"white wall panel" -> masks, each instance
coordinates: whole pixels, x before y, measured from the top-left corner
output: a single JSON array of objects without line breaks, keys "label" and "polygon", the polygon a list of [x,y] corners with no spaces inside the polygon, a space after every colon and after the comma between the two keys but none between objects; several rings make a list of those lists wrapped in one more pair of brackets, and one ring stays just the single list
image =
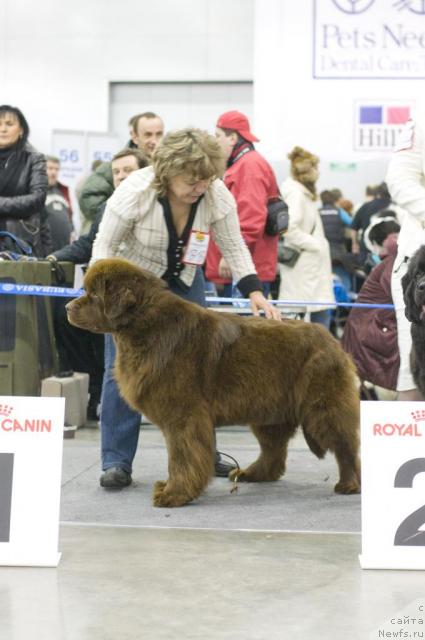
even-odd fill
[{"label": "white wall panel", "polygon": [[[314,0],[288,0],[256,0],[255,20],[254,99],[254,124],[261,133],[262,143],[259,149],[275,164],[283,164],[285,176],[288,172],[287,152],[295,145],[300,145],[318,154],[321,159],[321,188],[341,187],[350,199],[357,200],[362,198],[365,185],[379,182],[384,179],[390,151],[359,151],[354,148],[354,128],[356,124],[356,102],[381,104],[404,101],[408,104],[418,103],[424,94],[423,79],[387,79],[380,77],[365,79],[317,79],[313,77],[313,34]],[[385,25],[410,24],[405,30],[412,32],[409,4],[376,0],[372,3],[336,2],[332,0],[317,0],[316,5],[325,6],[339,22],[352,20],[351,27],[345,27],[345,40],[340,39],[341,59],[356,28],[359,34],[373,31],[376,24]],[[417,32],[425,31],[425,14],[415,18]],[[347,16],[340,8],[352,11],[368,9],[362,13]],[[416,43],[420,57],[422,46],[419,39]],[[347,166],[353,161],[357,165],[354,171]],[[409,43],[410,50],[415,46],[413,37]],[[374,48],[375,55],[379,55],[379,45]],[[359,44],[359,54],[364,53]],[[382,49],[382,56],[389,52]]]},{"label": "white wall panel", "polygon": [[23,0],[0,0],[0,102],[18,105],[28,118],[32,132],[31,140],[41,151],[50,151],[52,129],[107,131],[109,111],[109,83],[118,81],[135,82],[252,80],[254,0],[122,0],[118,3],[104,0],[75,0],[71,3],[59,0],[39,0],[36,4]]},{"label": "white wall panel", "polygon": [[253,91],[251,83],[224,83],[137,83],[133,84],[123,83],[113,84],[111,88],[110,130],[118,135],[119,140],[124,143],[128,138],[128,128],[127,123],[131,116],[144,111],[153,111],[163,118],[166,130],[174,129],[189,126],[196,126],[214,133],[216,120],[221,113],[230,109],[239,109],[251,118],[253,106]]}]

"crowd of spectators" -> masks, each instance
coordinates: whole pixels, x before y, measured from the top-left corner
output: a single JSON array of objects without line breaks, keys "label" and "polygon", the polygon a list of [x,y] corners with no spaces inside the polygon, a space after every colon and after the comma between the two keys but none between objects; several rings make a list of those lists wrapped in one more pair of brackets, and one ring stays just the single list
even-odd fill
[{"label": "crowd of spectators", "polygon": [[[163,118],[150,111],[129,118],[130,138],[110,162],[99,163],[78,187],[79,225],[75,225],[77,212],[73,211],[68,187],[60,181],[60,159],[39,153],[29,143],[29,126],[22,112],[16,107],[1,105],[0,112],[0,249],[2,259],[19,259],[15,236],[36,259],[87,265],[91,260],[118,255],[129,258],[163,278],[173,292],[199,304],[205,304],[205,291],[211,285],[219,296],[243,295],[250,298],[253,312],[276,318],[279,312],[266,298],[300,301],[299,313],[305,320],[321,323],[332,330],[356,361],[361,382],[396,390],[400,360],[397,344],[397,323],[393,310],[357,308],[342,315],[334,308],[342,290],[345,300],[374,303],[392,303],[391,276],[397,252],[396,242],[402,220],[402,210],[393,202],[386,183],[365,186],[364,201],[355,207],[334,184],[317,193],[320,165],[318,155],[297,145],[289,152],[290,174],[279,187],[270,163],[254,148],[258,138],[253,134],[247,117],[238,111],[228,111],[217,117],[215,137],[196,129],[185,129],[165,135]],[[127,486],[131,481],[132,461],[135,453],[140,419],[120,398],[113,378],[114,344],[109,335],[104,349],[103,338],[69,326],[62,301],[53,303],[60,372],[71,376],[73,371],[86,371],[90,377],[89,418],[101,417],[103,472],[101,486]],[[265,232],[269,201],[280,197],[287,204],[289,224],[282,238]],[[204,251],[196,264],[185,262],[185,251],[190,248],[195,231],[203,236]],[[216,475],[227,475],[230,467],[217,454]],[[293,254],[291,261],[278,258],[278,243]],[[343,319],[335,330],[335,318]],[[122,432],[117,436],[117,423]]]}]

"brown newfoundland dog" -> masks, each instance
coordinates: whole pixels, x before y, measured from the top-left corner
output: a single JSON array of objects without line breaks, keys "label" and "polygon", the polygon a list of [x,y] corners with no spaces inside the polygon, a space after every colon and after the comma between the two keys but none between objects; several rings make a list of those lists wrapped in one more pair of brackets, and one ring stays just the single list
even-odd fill
[{"label": "brown newfoundland dog", "polygon": [[213,473],[214,461],[213,431],[215,426],[248,424],[260,443],[261,454],[247,469],[233,471],[229,478],[253,482],[276,481],[284,474],[288,442],[300,424],[311,451],[321,459],[328,451],[334,452],[341,476],[334,490],[339,493],[358,493],[360,489],[359,440],[359,399],[353,364],[330,333],[320,326],[299,321],[276,321],[253,317],[247,318],[211,311],[183,300],[168,291],[162,280],[122,259],[107,259],[96,262],[88,271],[84,279],[85,295],[67,304],[69,321],[76,326],[95,332],[113,333],[117,348],[115,373],[121,394],[132,407],[145,415],[162,430],[167,444],[169,463],[169,479],[154,484],[153,505],[165,507],[181,506],[197,498],[205,487]]}]

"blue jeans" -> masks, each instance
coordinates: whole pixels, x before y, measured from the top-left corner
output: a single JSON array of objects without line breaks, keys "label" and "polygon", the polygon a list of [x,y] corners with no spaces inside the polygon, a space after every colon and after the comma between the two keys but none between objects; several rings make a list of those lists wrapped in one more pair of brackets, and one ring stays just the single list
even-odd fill
[{"label": "blue jeans", "polygon": [[[121,397],[112,371],[114,366],[116,350],[112,335],[108,334],[105,338],[105,370],[102,389],[100,417],[102,470],[112,467],[117,466],[131,473],[133,460],[136,453],[140,429],[141,418],[140,414],[131,409]],[[192,285],[188,292],[184,292],[174,285],[170,286],[170,291],[182,298],[205,307],[205,284],[202,269],[198,268]]]},{"label": "blue jeans", "polygon": [[317,323],[322,324],[325,328],[329,329],[331,321],[331,309],[322,310],[310,313],[310,321],[313,323]]}]

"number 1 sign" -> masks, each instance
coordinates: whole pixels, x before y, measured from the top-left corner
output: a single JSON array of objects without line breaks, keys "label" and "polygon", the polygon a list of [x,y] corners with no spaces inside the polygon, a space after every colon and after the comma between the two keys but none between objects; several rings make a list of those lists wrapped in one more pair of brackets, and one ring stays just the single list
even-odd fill
[{"label": "number 1 sign", "polygon": [[0,565],[43,566],[57,566],[60,556],[58,549],[59,516],[64,416],[64,398],[0,397]]},{"label": "number 1 sign", "polygon": [[363,569],[425,569],[425,402],[383,402],[361,402],[362,509],[362,552],[359,563]]}]

